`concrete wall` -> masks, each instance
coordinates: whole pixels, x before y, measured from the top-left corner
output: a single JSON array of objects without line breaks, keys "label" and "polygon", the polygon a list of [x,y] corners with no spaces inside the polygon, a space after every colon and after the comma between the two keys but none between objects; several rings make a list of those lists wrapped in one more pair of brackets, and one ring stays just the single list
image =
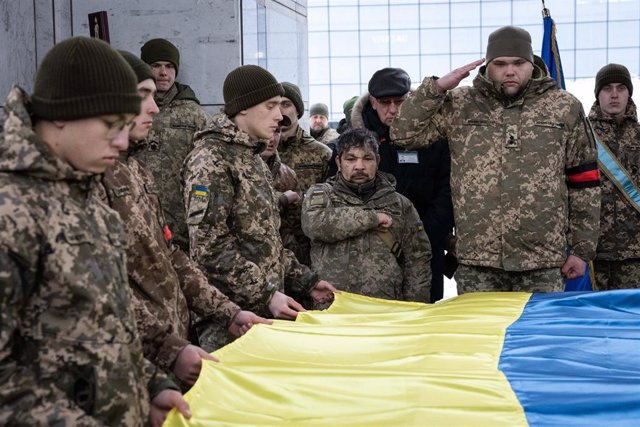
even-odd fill
[{"label": "concrete wall", "polygon": [[178,81],[191,86],[207,110],[213,112],[223,103],[222,84],[229,71],[244,63],[258,64],[268,69],[280,80],[290,81],[300,85],[304,100],[308,101],[307,31],[306,0],[39,0],[0,0],[0,105],[12,84],[17,83],[31,92],[37,65],[49,49],[57,42],[72,36],[89,35],[88,13],[105,10],[108,16],[111,46],[137,53],[146,40],[158,37],[167,38],[180,49],[181,56]]}]

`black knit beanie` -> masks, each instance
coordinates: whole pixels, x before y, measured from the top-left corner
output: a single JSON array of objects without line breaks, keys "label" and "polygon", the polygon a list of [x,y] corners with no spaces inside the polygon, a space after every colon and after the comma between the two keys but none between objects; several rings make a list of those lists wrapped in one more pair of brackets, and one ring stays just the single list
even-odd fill
[{"label": "black knit beanie", "polygon": [[299,87],[292,83],[288,82],[281,82],[282,85],[286,94],[282,95],[292,101],[297,111],[297,115],[298,119],[302,117],[304,113],[304,104],[301,93]]},{"label": "black knit beanie", "polygon": [[141,48],[141,59],[148,64],[151,64],[158,61],[166,61],[172,63],[175,68],[177,77],[180,63],[180,53],[176,46],[167,40],[162,38],[157,38],[147,41]]},{"label": "black knit beanie", "polygon": [[317,104],[313,104],[310,108],[309,115],[311,116],[316,115],[320,115],[325,117],[328,118],[329,116],[328,106],[326,104],[322,103],[315,103]]},{"label": "black knit beanie", "polygon": [[620,83],[625,85],[629,92],[629,96],[632,96],[633,88],[631,77],[627,68],[623,65],[612,63],[606,65],[599,70],[596,76],[595,95],[597,100],[600,91],[605,85],[613,83]]},{"label": "black knit beanie", "polygon": [[241,111],[259,104],[273,97],[284,95],[284,90],[282,86],[271,73],[261,67],[254,65],[244,65],[235,69],[228,74],[223,84],[223,95],[225,103],[224,111],[231,118]]},{"label": "black knit beanie", "polygon": [[149,65],[136,56],[132,53],[124,50],[118,50],[118,51],[133,70],[137,78],[139,83],[145,80],[150,79],[155,80],[154,76]]},{"label": "black knit beanie", "polygon": [[533,52],[531,42],[531,36],[527,31],[521,28],[512,26],[504,26],[494,31],[489,35],[486,56],[486,63],[488,64],[497,57],[520,57],[532,63],[534,62]]},{"label": "black knit beanie", "polygon": [[140,114],[141,99],[137,92],[137,79],[131,68],[117,51],[101,40],[85,37],[73,37],[56,44],[45,56],[36,74],[34,91],[31,98],[33,112],[36,117],[47,120],[74,120],[112,114]]}]

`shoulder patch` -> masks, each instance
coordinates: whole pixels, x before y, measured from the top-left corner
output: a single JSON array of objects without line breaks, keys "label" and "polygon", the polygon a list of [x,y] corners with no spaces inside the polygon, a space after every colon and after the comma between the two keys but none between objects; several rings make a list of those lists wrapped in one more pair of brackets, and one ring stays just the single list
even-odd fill
[{"label": "shoulder patch", "polygon": [[207,186],[201,185],[192,185],[192,187],[191,191],[194,196],[203,197],[208,197],[209,193],[209,189]]},{"label": "shoulder patch", "polygon": [[418,232],[424,232],[424,227],[422,221],[417,221],[416,226]]},{"label": "shoulder patch", "polygon": [[324,191],[319,190],[315,190],[311,193],[310,198],[310,206],[325,206],[327,202],[326,201],[326,195]]}]

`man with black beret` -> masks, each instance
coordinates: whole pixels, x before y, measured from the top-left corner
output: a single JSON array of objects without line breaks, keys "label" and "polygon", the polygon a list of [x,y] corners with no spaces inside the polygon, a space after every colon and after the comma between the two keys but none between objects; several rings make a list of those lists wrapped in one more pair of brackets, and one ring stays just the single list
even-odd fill
[{"label": "man with black beret", "polygon": [[183,250],[188,251],[188,233],[184,218],[184,209],[182,201],[182,192],[179,179],[182,164],[186,156],[193,148],[193,141],[195,132],[203,130],[208,119],[208,115],[202,108],[193,90],[187,85],[176,81],[180,65],[180,52],[174,44],[164,38],[156,38],[148,41],[141,47],[141,59],[150,66],[156,82],[157,92],[154,98],[160,111],[154,118],[152,127],[147,138],[136,147],[133,154],[152,173],[156,183],[164,214],[169,226],[173,231],[173,242]]},{"label": "man with black beret", "polygon": [[595,277],[594,289],[605,290],[640,287],[640,199],[632,193],[639,194],[638,185],[640,181],[640,127],[638,123],[637,108],[632,98],[633,88],[630,73],[624,65],[611,63],[601,68],[596,76],[595,93],[596,100],[591,109],[589,117],[600,146],[599,164],[602,176],[602,194],[600,224],[600,234],[594,263]]},{"label": "man with black beret", "polygon": [[431,301],[435,302],[443,297],[445,254],[445,243],[453,228],[453,212],[449,179],[450,163],[448,147],[445,141],[437,141],[432,147],[414,150],[407,150],[396,145],[389,135],[389,127],[398,113],[400,107],[409,94],[411,87],[411,80],[407,72],[400,68],[384,68],[375,72],[369,81],[368,92],[364,94],[356,101],[351,113],[351,127],[356,128],[367,128],[378,136],[380,161],[379,170],[391,174],[395,179],[396,191],[409,199],[414,205],[423,223],[432,248],[431,269]]},{"label": "man with black beret", "polygon": [[584,275],[587,261],[594,258],[599,225],[600,185],[594,137],[579,101],[566,91],[557,89],[541,58],[534,56],[529,33],[521,27],[505,26],[489,34],[486,55],[487,66],[481,67],[470,88],[456,86],[486,59],[481,59],[454,70],[441,78],[427,77],[403,104],[391,127],[391,134],[397,144],[415,148],[427,146],[440,138],[447,138],[451,155],[451,178],[456,227],[458,267],[456,278],[459,292],[492,291],[554,292],[564,290],[562,275],[570,279]]}]

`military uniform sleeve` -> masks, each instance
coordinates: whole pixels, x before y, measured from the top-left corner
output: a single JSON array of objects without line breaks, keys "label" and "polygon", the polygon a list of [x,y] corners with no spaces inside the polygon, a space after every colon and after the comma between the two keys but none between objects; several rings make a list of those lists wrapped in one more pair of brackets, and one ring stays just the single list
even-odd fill
[{"label": "military uniform sleeve", "polygon": [[70,401],[63,391],[50,382],[43,382],[34,371],[20,364],[18,358],[28,359],[37,358],[37,353],[29,354],[27,348],[14,342],[17,336],[20,314],[28,299],[30,292],[35,286],[35,273],[37,260],[31,258],[37,256],[40,252],[34,237],[30,235],[29,228],[18,228],[14,222],[0,217],[0,383],[0,425],[53,425],[98,426],[102,424],[92,418]]},{"label": "military uniform sleeve", "polygon": [[394,120],[390,129],[390,135],[394,143],[402,147],[413,148],[425,147],[442,138],[446,138],[446,127],[443,119],[450,104],[449,95],[439,94],[435,83],[436,77],[426,77],[418,88],[410,94],[408,98],[402,103],[398,115]]},{"label": "military uniform sleeve", "polygon": [[403,289],[403,300],[430,303],[431,272],[430,267],[430,262],[432,254],[430,243],[418,214],[411,202],[405,199],[403,204],[404,206],[404,226],[402,242],[402,250],[404,257],[403,276],[404,274]]},{"label": "military uniform sleeve", "polygon": [[149,401],[153,400],[157,395],[164,390],[170,389],[178,391],[181,391],[179,387],[169,376],[146,358],[144,359],[144,374],[147,380],[147,389],[149,393]]},{"label": "military uniform sleeve", "polygon": [[180,285],[185,296],[190,309],[202,319],[211,319],[224,325],[229,325],[231,321],[241,309],[212,284],[210,284],[205,275],[185,253],[178,248],[171,253],[171,260],[174,268],[180,280]]},{"label": "military uniform sleeve", "polygon": [[369,230],[376,227],[378,223],[377,214],[374,210],[355,206],[333,206],[330,199],[330,186],[326,184],[313,185],[308,191],[303,204],[302,215],[302,231],[313,241],[336,242],[360,235]]},{"label": "military uniform sleeve", "polygon": [[163,369],[170,372],[178,355],[190,342],[180,337],[173,329],[170,324],[161,322],[149,309],[145,304],[142,298],[139,298],[132,292],[132,303],[136,319],[136,324],[141,338],[144,356]]},{"label": "military uniform sleeve", "polygon": [[258,312],[268,309],[267,304],[273,292],[267,288],[267,283],[258,265],[243,256],[238,245],[237,237],[231,232],[227,220],[231,215],[234,203],[234,182],[230,171],[225,168],[224,159],[213,158],[210,153],[199,151],[188,157],[183,169],[185,186],[184,191],[184,198],[186,209],[186,219],[189,230],[191,256],[206,275],[210,282],[224,284],[225,293],[236,303],[246,309]]},{"label": "military uniform sleeve", "polygon": [[582,107],[579,103],[576,107],[579,111],[578,119],[573,128],[566,149],[565,171],[567,176],[569,218],[568,241],[571,253],[586,261],[594,259],[599,234],[600,218],[600,201],[601,195],[599,171],[597,164],[597,151],[594,134],[584,114]]},{"label": "military uniform sleeve", "polygon": [[305,265],[299,262],[291,250],[284,248],[284,257],[285,275],[284,279],[285,291],[287,295],[291,294],[295,295],[309,293],[319,281],[318,275]]}]

